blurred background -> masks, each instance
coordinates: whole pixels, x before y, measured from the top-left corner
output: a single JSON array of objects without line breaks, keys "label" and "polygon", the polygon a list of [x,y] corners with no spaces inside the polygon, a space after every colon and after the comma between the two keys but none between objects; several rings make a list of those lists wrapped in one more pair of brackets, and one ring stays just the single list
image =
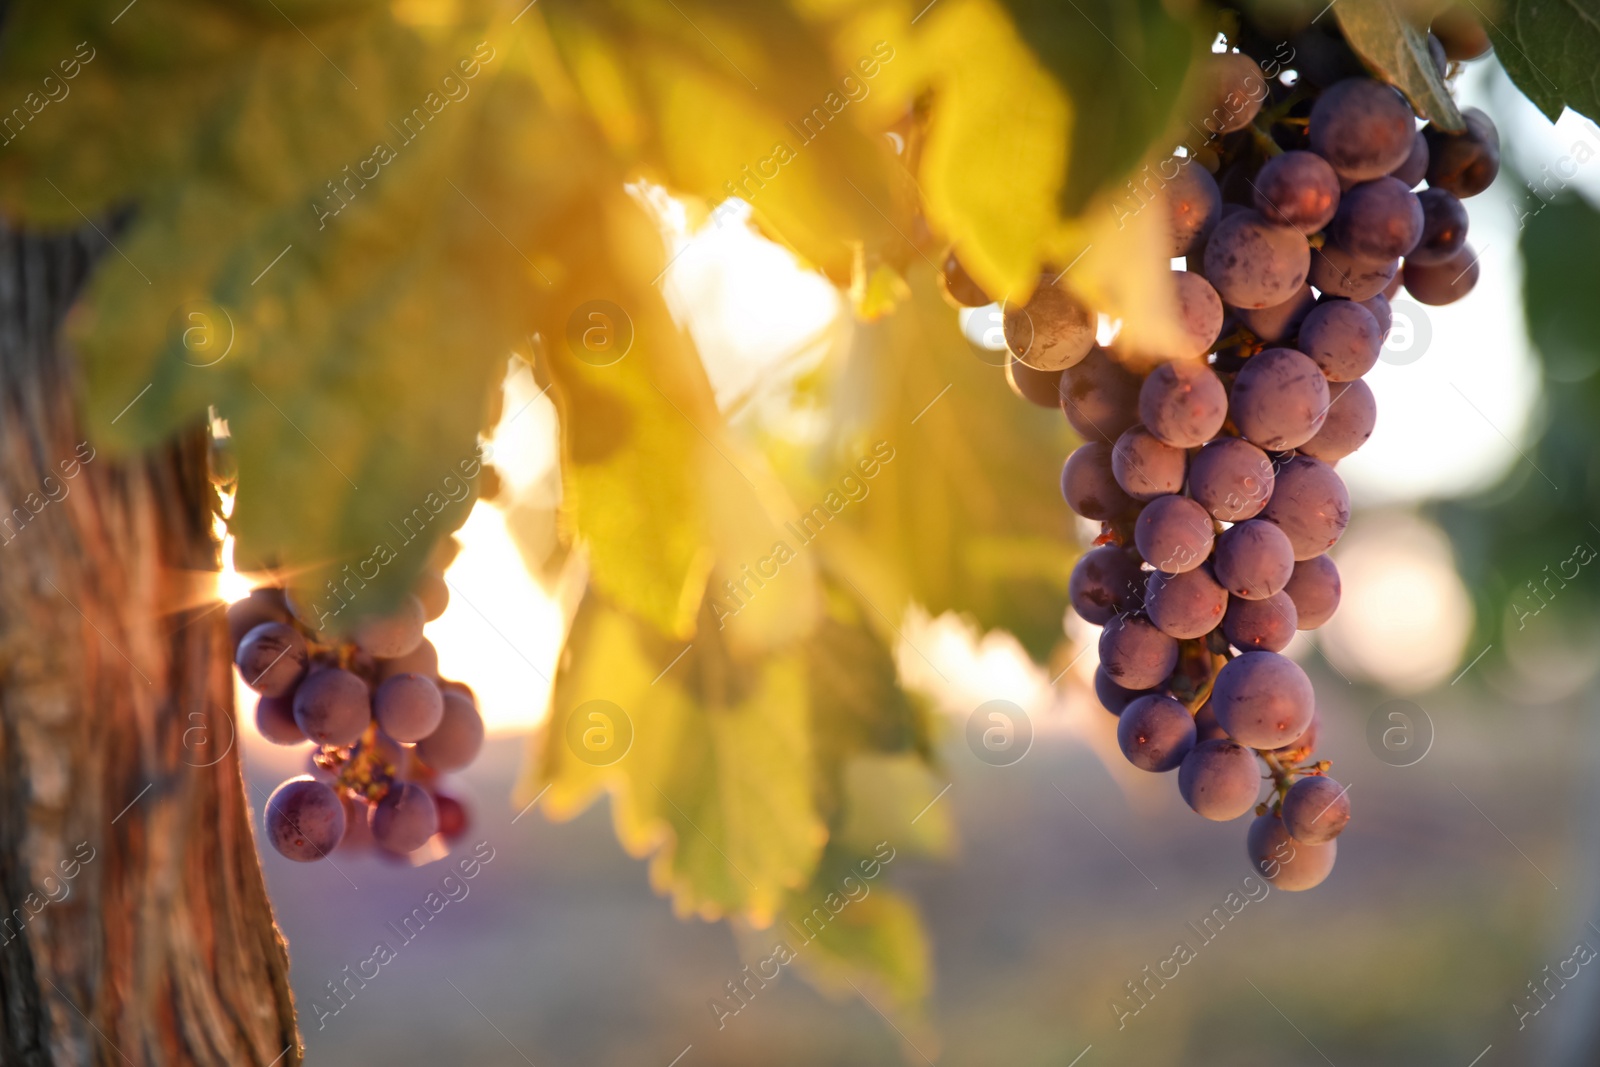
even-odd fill
[{"label": "blurred background", "polygon": [[[1490,191],[1468,202],[1482,278],[1470,298],[1442,309],[1396,300],[1396,328],[1370,381],[1381,411],[1371,442],[1339,466],[1358,510],[1336,550],[1345,596],[1334,622],[1289,649],[1314,677],[1323,721],[1321,753],[1350,788],[1355,813],[1332,878],[1313,893],[1250,895],[1242,826],[1194,818],[1168,779],[1131,769],[1115,750],[1114,721],[1093,698],[1094,630],[1068,618],[1066,655],[1038,668],[1016,640],[949,616],[906,619],[897,658],[902,679],[940,710],[940,757],[905,839],[937,826],[954,840],[944,859],[896,852],[893,881],[921,905],[932,943],[932,993],[921,1020],[882,1015],[869,994],[832,1001],[787,969],[731,1017],[710,1008],[780,934],[677,918],[614,839],[605,802],[560,825],[511,798],[541,729],[581,564],[552,557],[559,486],[554,409],[523,363],[512,362],[493,455],[506,488],[462,528],[450,610],[429,628],[444,674],[471,682],[492,732],[485,754],[452,784],[472,822],[450,857],[413,866],[356,854],[305,867],[263,850],[267,882],[286,938],[309,1064],[400,1062],[671,1067],[909,1063],[1038,1065],[1573,1064],[1600,1062],[1600,868],[1600,726],[1592,682],[1599,667],[1594,456],[1600,405],[1599,128],[1570,111],[1553,125],[1515,91],[1492,59],[1471,65],[1457,85],[1461,102],[1488,110],[1501,130],[1506,166]],[[738,202],[697,226],[675,203],[656,198],[674,257],[663,282],[674,312],[699,342],[721,407],[735,425],[769,419],[815,363],[857,329],[835,288],[752,231]],[[967,743],[968,717],[992,699],[1022,708],[1032,745],[1008,767],[981,761]],[[305,771],[306,753],[268,745],[242,725],[246,771],[257,810],[278,780]],[[409,941],[391,931],[476,846],[481,871]],[[949,315],[996,394],[1012,403],[995,351],[992,309]],[[382,940],[401,947],[370,982],[348,978]],[[1168,982],[1147,977],[1182,941],[1195,953]],[[1063,576],[1075,551],[1063,524]]]}]

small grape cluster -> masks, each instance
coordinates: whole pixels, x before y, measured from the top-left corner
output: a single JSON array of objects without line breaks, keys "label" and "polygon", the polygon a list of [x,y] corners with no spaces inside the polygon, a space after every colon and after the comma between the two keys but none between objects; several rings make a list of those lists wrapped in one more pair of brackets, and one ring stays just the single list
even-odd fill
[{"label": "small grape cluster", "polygon": [[320,635],[310,623],[310,613],[290,590],[264,585],[228,607],[228,624],[240,678],[259,696],[254,717],[259,731],[268,741],[287,746],[313,742],[312,773],[287,780],[275,788],[265,808],[265,834],[275,850],[292,861],[311,862],[325,857],[336,848],[357,849],[371,842],[381,854],[402,856],[420,849],[438,834],[451,841],[466,831],[467,815],[462,802],[437,788],[438,776],[470,765],[482,746],[485,728],[472,691],[463,683],[439,678],[437,652],[423,634],[425,623],[443,614],[449,591],[439,570],[428,570],[395,614],[363,621],[346,641]]},{"label": "small grape cluster", "polygon": [[[1281,653],[1297,632],[1323,626],[1340,602],[1340,575],[1327,553],[1349,522],[1349,495],[1333,466],[1367,440],[1376,422],[1376,403],[1362,376],[1375,365],[1391,323],[1390,297],[1402,286],[1423,304],[1446,304],[1464,296],[1478,279],[1461,198],[1483,191],[1498,171],[1498,136],[1487,115],[1467,108],[1463,134],[1423,127],[1400,92],[1364,74],[1267,80],[1254,57],[1234,51],[1213,55],[1207,84],[1217,101],[1208,142],[1155,168],[1164,178],[1148,209],[1166,211],[1173,256],[1187,263],[1174,273],[1182,348],[1154,354],[1096,345],[1097,316],[1045,277],[1027,304],[1004,307],[1009,382],[1024,399],[1060,409],[1085,442],[1065,462],[1060,487],[1073,512],[1102,524],[1102,532],[1071,573],[1068,595],[1077,615],[1102,628],[1094,689],[1118,720],[1118,745],[1134,767],[1176,772],[1182,798],[1202,817],[1223,822],[1256,811],[1247,835],[1249,860],[1281,889],[1306,890],[1326,879],[1351,812],[1348,794],[1313,755],[1319,724],[1312,684],[1300,666]],[[944,267],[945,292],[959,306],[982,306],[990,301],[952,252]],[[1437,39],[1429,39],[1442,76],[1447,62]],[[1264,778],[1273,782],[1269,801],[1258,803]]]}]

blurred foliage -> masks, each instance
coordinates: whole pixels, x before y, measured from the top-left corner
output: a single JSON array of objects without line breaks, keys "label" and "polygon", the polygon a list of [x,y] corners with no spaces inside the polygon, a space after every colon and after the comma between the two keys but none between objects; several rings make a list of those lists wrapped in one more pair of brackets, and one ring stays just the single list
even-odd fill
[{"label": "blurred foliage", "polygon": [[1600,81],[1596,77],[1596,56],[1600,54],[1600,4],[1593,0],[1570,0],[1556,5],[1535,0],[1496,0],[1485,4],[1486,10],[1473,7],[1483,20],[1498,59],[1515,85],[1554,122],[1566,106],[1595,119],[1600,119]]}]

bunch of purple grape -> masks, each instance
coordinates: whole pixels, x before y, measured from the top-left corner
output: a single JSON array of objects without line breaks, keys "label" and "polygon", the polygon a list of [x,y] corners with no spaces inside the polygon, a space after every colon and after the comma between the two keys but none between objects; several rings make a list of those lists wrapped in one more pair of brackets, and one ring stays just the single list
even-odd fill
[{"label": "bunch of purple grape", "polygon": [[437,788],[437,776],[469,766],[482,746],[485,728],[472,691],[463,683],[439,678],[437,652],[423,634],[425,623],[440,616],[448,602],[448,588],[438,570],[429,570],[395,614],[361,622],[348,641],[322,637],[309,622],[312,613],[285,589],[263,586],[228,607],[228,623],[240,678],[259,696],[254,717],[260,734],[281,745],[314,744],[311,773],[285,781],[274,790],[265,808],[265,832],[274,849],[291,860],[308,862],[323,858],[338,847],[354,850],[373,844],[381,855],[407,856],[440,834],[450,841],[466,831],[467,815],[462,802]]},{"label": "bunch of purple grape", "polygon": [[[1095,688],[1102,705],[1118,716],[1117,741],[1131,764],[1151,772],[1177,771],[1179,793],[1200,816],[1221,821],[1257,812],[1246,838],[1251,863],[1281,889],[1306,890],[1326,879],[1351,810],[1347,793],[1312,756],[1319,726],[1313,687],[1302,668],[1281,653],[1295,634],[1328,622],[1340,599],[1339,571],[1327,555],[1349,520],[1349,497],[1333,466],[1367,440],[1375,426],[1376,403],[1362,376],[1376,364],[1391,321],[1389,299],[1402,286],[1423,304],[1446,304],[1468,293],[1478,276],[1460,198],[1484,191],[1498,170],[1498,135],[1486,115],[1468,108],[1462,134],[1422,127],[1404,96],[1379,80],[1343,72],[1320,88],[1308,72],[1269,81],[1254,58],[1233,51],[1212,56],[1216,107],[1205,118],[1208,140],[1158,167],[1160,188],[1144,208],[1168,213],[1172,251],[1189,269],[1173,272],[1184,342],[1157,354],[1096,345],[1097,316],[1046,278],[1027,303],[1004,308],[1009,380],[1019,396],[1061,410],[1085,442],[1065,462],[1062,493],[1075,513],[1102,524],[1101,534],[1072,570],[1068,595],[1078,615],[1102,628]],[[952,253],[945,266],[945,290],[956,304],[979,307],[989,300]],[[1273,783],[1268,801],[1258,803],[1264,779]],[[1442,76],[1444,51],[1430,38]]]}]

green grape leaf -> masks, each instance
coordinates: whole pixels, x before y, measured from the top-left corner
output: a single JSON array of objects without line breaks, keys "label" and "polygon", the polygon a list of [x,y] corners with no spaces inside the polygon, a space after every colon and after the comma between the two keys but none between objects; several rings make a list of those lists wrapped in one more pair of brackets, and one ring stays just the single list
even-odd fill
[{"label": "green grape leaf", "polygon": [[1514,83],[1553,123],[1566,106],[1593,119],[1600,120],[1600,73],[1594,58],[1600,51],[1600,5],[1593,0],[1567,0],[1563,3],[1538,3],[1531,0],[1501,0],[1480,16],[1494,46],[1495,55]]},{"label": "green grape leaf", "polygon": [[1342,0],[1332,6],[1345,39],[1366,64],[1382,78],[1403,92],[1418,112],[1443,129],[1454,131],[1465,130],[1465,124],[1449,90],[1440,76],[1429,53],[1426,31],[1419,29],[1407,15],[1408,7],[1394,0]]}]

